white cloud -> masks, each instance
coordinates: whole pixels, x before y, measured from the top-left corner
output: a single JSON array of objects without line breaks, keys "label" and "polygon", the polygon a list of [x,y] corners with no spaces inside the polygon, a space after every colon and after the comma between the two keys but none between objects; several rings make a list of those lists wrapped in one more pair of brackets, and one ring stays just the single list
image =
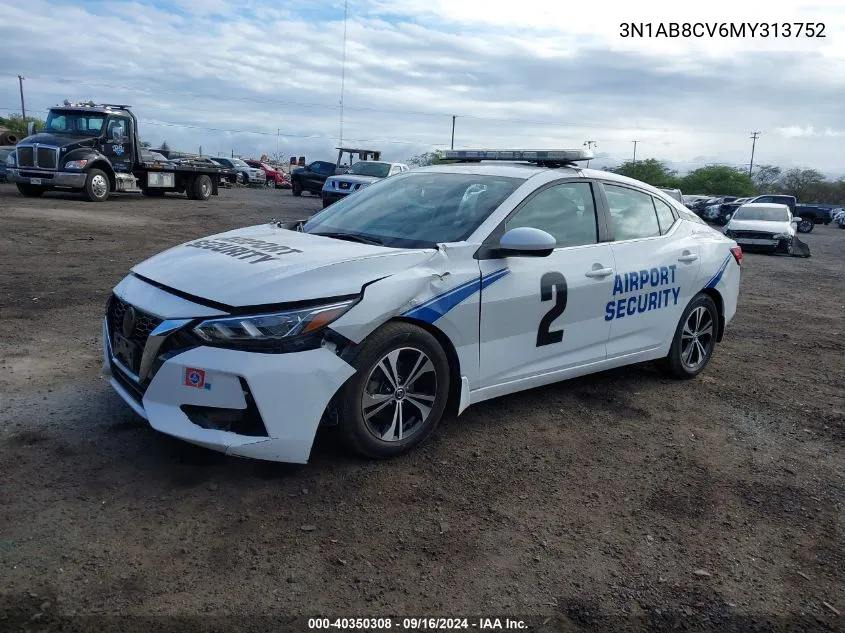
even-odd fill
[{"label": "white cloud", "polygon": [[[350,0],[343,139],[383,148],[390,159],[449,145],[452,114],[457,115],[456,146],[581,146],[584,140],[597,140],[600,150],[616,161],[628,159],[638,139],[637,157],[657,157],[693,167],[700,161],[743,164],[750,153],[750,131],[761,130],[754,162],[773,163],[803,162],[824,171],[845,172],[838,139],[845,127],[842,89],[845,67],[843,4],[826,0],[792,2],[779,8],[754,0],[740,6],[720,0],[692,6],[654,0],[631,5],[615,0],[596,6],[536,0],[522,0],[518,6],[479,0]],[[0,6],[0,33],[5,61],[0,79],[0,107],[18,110],[17,73],[24,73],[29,110],[42,110],[66,97],[133,103],[147,140],[211,152],[255,154],[275,151],[276,142],[284,155],[331,156],[340,131],[340,92],[343,1],[289,0],[279,7],[255,0],[199,2],[171,0],[172,7],[119,0],[69,4],[55,0],[8,0]],[[828,38],[795,40],[780,38],[620,38],[620,21],[653,22],[765,22],[825,22]]]}]

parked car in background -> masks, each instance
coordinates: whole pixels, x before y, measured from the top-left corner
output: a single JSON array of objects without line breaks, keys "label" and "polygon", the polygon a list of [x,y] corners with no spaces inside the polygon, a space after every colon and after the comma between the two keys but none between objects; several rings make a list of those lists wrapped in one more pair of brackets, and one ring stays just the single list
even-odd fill
[{"label": "parked car in background", "polygon": [[344,173],[346,170],[337,166],[337,164],[326,161],[314,161],[306,166],[292,171],[291,178],[292,192],[294,196],[301,196],[302,192],[306,191],[313,195],[321,195],[323,186],[328,178],[338,173]]},{"label": "parked car in background", "polygon": [[229,168],[236,170],[239,175],[239,181],[243,184],[259,184],[264,185],[266,181],[266,175],[263,169],[252,167],[242,160],[237,158],[214,157],[210,157],[212,161]]},{"label": "parked car in background", "polygon": [[6,160],[8,156],[14,152],[15,146],[0,146],[0,182],[7,182],[6,173]]},{"label": "parked car in background", "polygon": [[845,208],[840,209],[834,209],[833,214],[834,221],[841,229],[845,229]]},{"label": "parked car in background", "polygon": [[697,204],[710,198],[710,196],[702,195],[694,194],[696,195],[683,195],[682,197],[684,205],[690,210],[695,211]]},{"label": "parked car in background", "polygon": [[281,188],[289,184],[286,175],[280,170],[260,161],[254,160],[246,160],[245,163],[251,167],[262,170],[265,175],[265,185],[272,188],[279,187]]},{"label": "parked car in background", "polygon": [[738,197],[728,196],[724,196],[720,197],[714,197],[709,199],[704,203],[702,211],[700,215],[705,221],[714,222],[718,216],[721,206],[724,204],[738,200]]},{"label": "parked car in background", "polygon": [[[720,207],[714,221],[718,225],[725,225],[727,221],[727,217],[735,212],[741,205],[750,203],[773,204],[783,204],[788,206],[793,216],[796,215],[795,210],[797,202],[795,196],[775,194],[766,194],[753,197],[737,199],[731,202],[725,202]],[[806,225],[799,224],[798,232],[809,232],[812,228],[812,223],[808,223],[810,228],[806,231]]]},{"label": "parked car in background", "polygon": [[799,231],[803,233],[810,232],[815,224],[822,224],[826,225],[830,224],[832,220],[832,216],[831,212],[828,208],[816,205],[802,204],[797,204],[794,211],[794,215],[800,218],[799,225]]},{"label": "parked car in background", "polygon": [[772,203],[746,203],[727,216],[724,234],[735,241],[744,249],[760,249],[789,254],[793,253],[793,241],[797,231],[798,221],[793,216],[788,206],[784,204]]},{"label": "parked car in background", "polygon": [[680,190],[676,189],[660,188],[660,190],[668,195],[680,203],[684,204],[683,196]]},{"label": "parked car in background", "polygon": [[324,208],[346,196],[384,178],[408,171],[409,167],[402,163],[395,163],[380,161],[358,161],[345,173],[332,176],[327,178],[322,189],[322,199]]}]

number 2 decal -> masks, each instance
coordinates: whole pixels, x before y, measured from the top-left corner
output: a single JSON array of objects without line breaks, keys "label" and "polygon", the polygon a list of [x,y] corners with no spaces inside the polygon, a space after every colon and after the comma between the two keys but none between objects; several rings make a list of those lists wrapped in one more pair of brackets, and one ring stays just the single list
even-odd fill
[{"label": "number 2 decal", "polygon": [[543,317],[540,322],[537,334],[536,347],[562,342],[563,329],[553,331],[549,330],[551,323],[564,312],[567,304],[568,289],[565,277],[560,272],[546,272],[541,279],[541,302],[551,301],[554,295],[555,304]]}]

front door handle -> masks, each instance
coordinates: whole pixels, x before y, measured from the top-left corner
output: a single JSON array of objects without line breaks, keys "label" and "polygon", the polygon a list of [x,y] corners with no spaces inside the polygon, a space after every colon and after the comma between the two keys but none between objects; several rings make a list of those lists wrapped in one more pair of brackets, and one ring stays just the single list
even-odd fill
[{"label": "front door handle", "polygon": [[685,263],[693,262],[697,260],[699,256],[693,253],[686,252],[678,258],[678,261]]},{"label": "front door handle", "polygon": [[585,276],[592,278],[602,278],[607,276],[613,273],[613,268],[593,268],[593,269],[585,273]]}]

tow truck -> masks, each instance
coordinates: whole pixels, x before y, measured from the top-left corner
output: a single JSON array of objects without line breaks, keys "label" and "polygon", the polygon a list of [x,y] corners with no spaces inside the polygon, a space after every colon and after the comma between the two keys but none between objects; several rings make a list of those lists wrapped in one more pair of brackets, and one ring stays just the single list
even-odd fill
[{"label": "tow truck", "polygon": [[6,162],[8,180],[15,183],[22,196],[39,197],[48,190],[59,189],[81,191],[90,202],[106,201],[112,192],[132,192],[158,198],[168,192],[186,193],[189,199],[206,200],[217,194],[221,177],[230,176],[232,170],[198,161],[174,163],[157,161],[143,147],[138,136],[138,121],[128,104],[96,104],[92,101],[75,103],[65,100],[63,105],[50,108],[43,131],[36,133],[33,123],[28,129],[29,135],[20,141]]}]

